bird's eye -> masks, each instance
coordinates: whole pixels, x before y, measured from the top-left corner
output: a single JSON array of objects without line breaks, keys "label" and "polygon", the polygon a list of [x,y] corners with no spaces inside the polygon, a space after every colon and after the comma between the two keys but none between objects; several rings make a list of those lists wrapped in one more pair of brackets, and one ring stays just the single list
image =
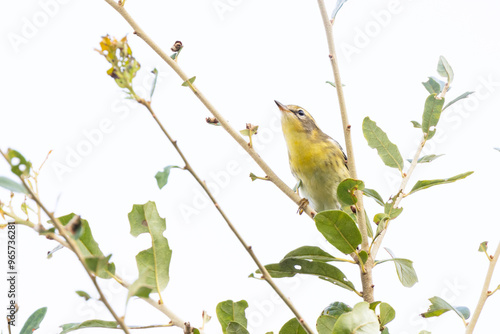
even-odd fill
[{"label": "bird's eye", "polygon": [[305,116],[305,112],[301,109],[300,108],[297,112],[297,114],[301,116]]}]

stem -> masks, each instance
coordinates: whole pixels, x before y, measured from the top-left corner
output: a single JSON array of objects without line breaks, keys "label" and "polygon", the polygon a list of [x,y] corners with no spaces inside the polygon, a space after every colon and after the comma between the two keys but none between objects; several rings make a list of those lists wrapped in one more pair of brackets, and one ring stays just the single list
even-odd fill
[{"label": "stem", "polygon": [[[408,170],[404,176],[402,180],[399,188],[396,194],[399,194],[395,200],[394,207],[398,207],[399,203],[400,203],[404,196],[404,191],[414,170],[418,164],[418,160],[427,140],[425,134],[418,147],[411,164]],[[388,228],[390,221],[388,221],[385,228],[378,237],[373,243],[371,249],[371,254],[374,260],[375,259],[378,251],[384,238]]]},{"label": "stem", "polygon": [[[274,184],[300,207],[301,198],[287,186],[265,162],[251,146],[250,148],[243,137],[233,128],[229,124],[225,119],[194,84],[190,84],[189,86],[194,94],[220,123],[221,125],[229,134],[252,158],[260,167]],[[160,48],[140,27],[123,7],[119,6],[114,0],[104,0],[118,12],[129,24],[134,29],[134,33],[139,37],[155,51],[178,75],[184,83],[191,78],[185,74],[176,61],[175,61]],[[303,209],[311,218],[315,216],[315,211],[308,205]]]},{"label": "stem", "polygon": [[466,328],[465,334],[469,334],[473,333],[474,329],[484,305],[489,295],[492,295],[488,291],[493,274],[496,264],[500,256],[500,241],[494,255],[489,264],[488,270],[485,279],[478,303],[469,323]]},{"label": "stem", "polygon": [[309,333],[314,333],[313,331],[305,321],[294,306],[275,283],[265,267],[262,264],[255,254],[251,246],[248,245],[232,223],[226,214],[216,200],[204,181],[200,179],[200,178],[191,166],[181,150],[178,146],[177,141],[171,137],[155,114],[149,102],[141,98],[137,98],[137,102],[145,106],[148,110],[162,131],[174,147],[182,159],[185,165],[184,169],[188,171],[204,190],[231,230],[251,257],[261,272],[266,281],[281,298],[293,313],[304,328]]},{"label": "stem", "polygon": [[[66,241],[70,249],[74,252],[84,268],[94,285],[100,296],[101,301],[102,301],[125,333],[130,334],[128,327],[124,323],[123,319],[118,316],[113,309],[102,292],[97,282],[96,278],[89,269],[85,262],[84,257],[80,251],[75,241],[68,233],[64,227],[58,219],[54,215],[54,214],[47,209],[34,192],[27,184],[25,180],[22,176],[18,176],[23,185],[28,191],[30,196],[37,204],[47,215],[49,217],[53,224],[61,235]],[[9,164],[10,166],[10,161],[7,155],[2,151],[0,152]]]},{"label": "stem", "polygon": [[[338,63],[333,36],[332,27],[333,23],[328,16],[324,0],[317,0],[326,34],[330,60],[333,72],[342,121],[343,126],[347,157],[347,163],[350,174],[352,178],[357,179],[357,174],[351,134],[351,126],[349,122]],[[373,261],[374,257],[370,256],[363,269],[360,265],[361,278],[363,290],[363,299],[370,303],[374,301],[373,283],[372,276]],[[358,200],[356,207],[357,213],[358,226],[362,237],[361,249],[368,252],[370,247],[368,239],[368,234],[366,224],[366,217],[364,213],[363,196],[362,191],[356,191],[356,196]]]}]

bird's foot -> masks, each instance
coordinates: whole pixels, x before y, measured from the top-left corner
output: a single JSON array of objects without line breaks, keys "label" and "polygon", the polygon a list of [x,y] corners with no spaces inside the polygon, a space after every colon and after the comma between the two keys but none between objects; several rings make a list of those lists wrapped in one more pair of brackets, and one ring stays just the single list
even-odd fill
[{"label": "bird's foot", "polygon": [[299,203],[299,207],[297,211],[297,212],[300,216],[304,211],[304,209],[308,206],[309,202],[306,198],[302,198]]}]

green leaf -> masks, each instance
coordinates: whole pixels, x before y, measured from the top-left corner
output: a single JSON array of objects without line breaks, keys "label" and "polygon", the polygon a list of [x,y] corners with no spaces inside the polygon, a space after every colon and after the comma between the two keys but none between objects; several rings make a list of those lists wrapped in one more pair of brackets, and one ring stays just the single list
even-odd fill
[{"label": "green leaf", "polygon": [[75,291],[77,295],[84,298],[85,300],[86,301],[90,299],[91,299],[91,297],[87,292],[80,290],[76,291]]},{"label": "green leaf", "polygon": [[7,156],[9,160],[10,166],[11,164],[11,170],[15,175],[20,176],[27,176],[30,174],[31,162],[27,161],[22,154],[15,150],[9,149],[8,148]]},{"label": "green leaf", "polygon": [[433,186],[450,183],[454,182],[458,180],[463,179],[470,175],[474,173],[473,171],[469,171],[469,172],[464,173],[448,178],[444,179],[426,180],[421,180],[416,183],[412,189],[408,194],[408,195],[416,192],[420,190],[428,188]]},{"label": "green leaf", "polygon": [[422,83],[426,89],[430,94],[439,94],[441,91],[441,87],[440,85],[434,78],[430,77],[429,76],[428,81]]},{"label": "green leaf", "polygon": [[361,244],[362,239],[361,234],[355,222],[349,215],[342,211],[336,210],[328,210],[317,213],[314,218],[317,228],[329,242],[339,250],[345,254],[349,254],[355,251],[357,247]]},{"label": "green leaf", "polygon": [[403,160],[400,153],[398,147],[389,140],[385,132],[377,126],[375,122],[368,117],[363,120],[362,129],[363,127],[363,133],[367,141],[369,146],[376,149],[379,155],[385,164],[390,167],[399,169],[402,173],[403,165]]},{"label": "green leaf", "polygon": [[389,331],[387,327],[383,327],[385,328],[381,331],[381,334],[389,334]]},{"label": "green leaf", "polygon": [[443,107],[442,111],[444,111],[444,110],[460,100],[467,98],[470,95],[474,93],[474,92],[469,91],[462,94],[456,98],[454,99]]},{"label": "green leaf", "polygon": [[69,332],[81,329],[90,328],[99,328],[118,329],[120,328],[116,321],[107,321],[95,319],[91,320],[88,320],[81,323],[71,323],[65,324],[61,326],[63,330],[60,334],[65,334]]},{"label": "green leaf", "polygon": [[20,332],[20,334],[31,334],[36,330],[39,328],[40,324],[43,320],[47,312],[47,307],[44,307],[37,310],[31,314],[24,324]]},{"label": "green leaf", "polygon": [[[444,155],[445,154],[434,155],[436,154],[432,154],[430,155],[426,155],[418,159],[417,163],[427,163],[431,162],[436,159]],[[413,159],[406,159],[411,163],[412,163]]]},{"label": "green leaf", "polygon": [[431,334],[431,332],[424,330],[423,330],[418,333],[420,334]]},{"label": "green leaf", "polygon": [[[292,277],[298,274],[306,274],[316,276],[331,283],[352,291],[357,292],[352,282],[349,281],[341,270],[334,266],[323,262],[313,262],[305,260],[295,259],[284,259],[279,263],[266,265],[265,267],[271,276],[277,278],[288,277]],[[259,269],[257,272],[260,273]]]},{"label": "green leaf", "polygon": [[411,121],[412,125],[413,123],[414,128],[422,128],[422,126],[419,122],[415,121]]},{"label": "green leaf", "polygon": [[437,317],[451,310],[452,310],[464,321],[470,317],[470,310],[466,307],[454,307],[441,298],[436,296],[429,299],[431,304],[427,312],[421,314],[422,317],[426,318],[433,317]]},{"label": "green leaf", "polygon": [[334,326],[332,333],[339,334],[374,334],[380,332],[379,327],[379,322],[377,317],[374,311],[369,308],[369,303],[365,302],[361,302],[356,304],[351,312],[344,313],[339,317]]},{"label": "green leaf", "polygon": [[298,321],[296,318],[292,318],[287,322],[283,325],[279,332],[279,334],[307,334],[307,333],[302,326]]},{"label": "green leaf", "polygon": [[402,213],[403,209],[404,208],[394,208],[395,201],[390,201],[384,204],[384,213],[388,215],[391,220],[396,218]]},{"label": "green leaf", "polygon": [[[85,262],[90,271],[94,273],[99,277],[105,277],[109,276],[109,271],[110,265],[109,261],[112,255],[111,254],[106,257],[104,256],[85,257]],[[114,269],[114,264],[113,267]]]},{"label": "green leaf", "polygon": [[438,64],[437,71],[440,76],[448,78],[447,79],[449,84],[451,84],[454,78],[454,73],[451,67],[448,62],[445,58],[444,56],[440,56]]},{"label": "green leaf", "polygon": [[486,254],[488,247],[488,241],[485,241],[481,243],[478,250],[480,252],[485,252]]},{"label": "green leaf", "polygon": [[169,246],[168,241],[163,235],[166,228],[165,219],[160,217],[154,202],[150,201],[143,205],[134,205],[132,210],[128,216],[131,228],[131,235],[137,236],[143,233],[150,234],[152,241],[152,247],[138,253],[136,259],[139,272],[139,277],[129,288],[129,297],[134,296],[146,297],[152,292],[157,292],[159,293],[165,289],[169,281],[169,268],[172,252]]},{"label": "green leaf", "polygon": [[[84,219],[80,220],[81,228],[80,226],[79,236],[76,242],[84,258],[93,258],[95,257],[100,258],[105,256],[100,249],[98,244],[93,237],[88,221]],[[105,270],[101,270],[97,273],[98,277],[105,279],[111,278],[115,273],[115,263],[109,263]],[[62,225],[65,226],[70,222],[75,215],[76,214],[72,213],[58,218]]]},{"label": "green leaf", "polygon": [[[227,331],[230,323],[237,323],[241,325],[245,329],[247,325],[247,320],[245,314],[245,309],[248,308],[248,303],[244,300],[239,301],[235,303],[231,300],[226,300],[228,301],[221,302],[217,305],[216,310],[217,317],[222,327],[223,333],[225,334],[230,333]],[[234,324],[232,328],[236,329]]]},{"label": "green leaf", "polygon": [[[336,84],[335,83],[330,81],[326,81],[326,83],[330,84],[331,86],[336,87]],[[340,86],[345,87],[345,85],[343,84]]]},{"label": "green leaf", "polygon": [[352,308],[346,304],[341,302],[334,302],[324,309],[321,316],[318,319],[316,325],[319,334],[330,334],[334,333],[333,328],[336,322],[341,315],[348,312],[352,312]]},{"label": "green leaf", "polygon": [[366,251],[362,250],[363,251],[360,251],[358,255],[360,260],[363,264],[366,263],[366,262],[368,258],[368,253]]},{"label": "green leaf", "polygon": [[382,301],[377,301],[370,303],[370,304],[369,308],[375,311],[377,306],[382,303],[380,302]]},{"label": "green leaf", "polygon": [[396,312],[395,311],[389,304],[382,302],[379,307],[380,307],[380,322],[381,326],[385,326],[385,325],[393,320],[394,320]]},{"label": "green leaf", "polygon": [[286,254],[283,260],[288,259],[299,259],[317,261],[321,262],[338,261],[342,261],[331,255],[320,248],[315,246],[302,246]]},{"label": "green leaf", "polygon": [[0,187],[4,188],[12,192],[27,194],[29,193],[25,187],[23,185],[16,182],[6,177],[0,176]]},{"label": "green leaf", "polygon": [[376,265],[386,262],[392,261],[395,265],[398,277],[403,286],[407,287],[411,287],[418,282],[418,278],[415,271],[413,267],[413,263],[411,260],[399,258],[396,258],[390,249],[385,248],[392,258],[393,259],[380,260],[382,261],[376,261]]},{"label": "green leaf", "polygon": [[328,315],[321,315],[317,320],[316,324],[316,328],[318,332],[318,334],[332,334],[333,332],[333,328],[337,319],[332,316]]},{"label": "green leaf", "polygon": [[425,104],[422,121],[422,130],[425,135],[427,140],[431,139],[434,135],[436,131],[435,127],[436,127],[439,121],[443,106],[444,102],[444,98],[440,99],[436,99],[436,94],[432,94],[427,97]]},{"label": "green leaf", "polygon": [[155,176],[159,188],[161,189],[167,184],[169,175],[172,168],[181,168],[181,167],[173,165],[168,165],[170,166],[165,167],[163,171],[159,171]]},{"label": "green leaf", "polygon": [[383,206],[384,204],[384,202],[381,196],[376,190],[367,188],[364,188],[363,190],[363,194],[374,199],[378,204]]},{"label": "green leaf", "polygon": [[230,322],[227,327],[226,329],[226,333],[229,334],[249,334],[248,330],[243,326],[239,323],[235,322]]},{"label": "green leaf", "polygon": [[196,76],[193,76],[193,77],[187,80],[182,83],[182,86],[189,86],[194,83],[195,79],[196,81]]},{"label": "green leaf", "polygon": [[350,178],[344,180],[338,185],[337,192],[338,199],[345,205],[354,205],[357,203],[357,199],[355,195],[355,190],[364,190],[364,182],[360,180],[357,180]]},{"label": "green leaf", "polygon": [[151,89],[150,96],[150,100],[151,100],[155,90],[157,82],[159,71],[155,68],[150,72],[154,74],[154,78],[153,83]]}]

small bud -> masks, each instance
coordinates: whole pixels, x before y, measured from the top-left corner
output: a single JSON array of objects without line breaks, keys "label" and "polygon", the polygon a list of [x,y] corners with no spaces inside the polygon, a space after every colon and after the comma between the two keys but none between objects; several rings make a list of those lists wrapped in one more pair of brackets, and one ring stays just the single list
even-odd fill
[{"label": "small bud", "polygon": [[251,133],[255,135],[257,134],[258,126],[255,126],[250,123],[246,123],[246,129],[250,130]]},{"label": "small bud", "polygon": [[171,46],[171,51],[175,52],[179,52],[182,48],[183,46],[181,41],[176,41],[172,47]]},{"label": "small bud", "polygon": [[356,211],[356,206],[352,205],[351,204],[350,208],[353,213],[356,213],[357,209]]},{"label": "small bud", "polygon": [[219,126],[221,125],[217,118],[215,117],[207,117],[206,120],[207,123],[212,125]]}]

